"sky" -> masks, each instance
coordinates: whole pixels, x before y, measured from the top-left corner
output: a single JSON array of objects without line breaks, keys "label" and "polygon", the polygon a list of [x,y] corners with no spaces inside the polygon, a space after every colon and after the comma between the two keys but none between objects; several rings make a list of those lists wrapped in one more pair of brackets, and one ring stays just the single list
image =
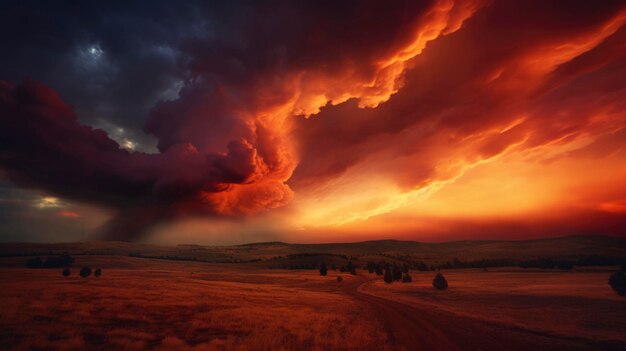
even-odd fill
[{"label": "sky", "polygon": [[56,1],[6,0],[0,6],[0,241],[47,241],[118,240],[163,243],[229,244],[261,241],[334,242],[385,239],[436,241],[483,239],[525,239],[581,234],[626,236],[626,1],[417,1]]}]

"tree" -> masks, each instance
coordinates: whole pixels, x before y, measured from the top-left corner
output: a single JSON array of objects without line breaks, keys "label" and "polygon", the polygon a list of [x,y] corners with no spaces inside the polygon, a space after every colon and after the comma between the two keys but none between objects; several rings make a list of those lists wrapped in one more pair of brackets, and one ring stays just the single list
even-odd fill
[{"label": "tree", "polygon": [[101,268],[96,268],[94,273],[95,277],[100,277],[102,275],[102,271]]},{"label": "tree", "polygon": [[351,260],[350,260],[347,265],[346,267],[346,271],[352,275],[356,275],[356,268],[353,264]]},{"label": "tree", "polygon": [[342,276],[338,276],[337,279],[338,282],[342,282],[343,281],[343,277]]},{"label": "tree", "polygon": [[376,275],[383,275],[383,271],[382,264],[381,265],[380,263],[376,265],[375,269]]},{"label": "tree", "polygon": [[368,261],[367,264],[368,273],[372,274],[375,271],[376,265],[374,262],[370,261]]},{"label": "tree", "polygon": [[393,280],[398,281],[400,281],[402,278],[402,268],[395,264],[394,263],[393,269],[393,273],[392,271],[393,276]]},{"label": "tree", "polygon": [[34,257],[36,258],[32,258],[27,261],[27,267],[30,268],[41,268],[43,264],[43,262],[41,258],[39,257]]},{"label": "tree", "polygon": [[84,278],[85,278],[91,275],[92,271],[90,267],[84,267],[80,269],[79,275]]},{"label": "tree", "polygon": [[447,281],[444,276],[440,273],[437,273],[437,274],[433,280],[433,287],[440,290],[447,289],[448,285]]},{"label": "tree", "polygon": [[384,277],[384,281],[387,283],[391,283],[393,282],[393,278],[390,265],[389,267],[388,265],[385,270]]},{"label": "tree", "polygon": [[612,274],[609,279],[609,285],[614,289],[617,294],[621,296],[625,296],[626,294],[626,276],[624,272],[625,271],[619,271]]},{"label": "tree", "polygon": [[327,274],[327,268],[325,263],[322,263],[319,270],[321,276],[326,276]]},{"label": "tree", "polygon": [[402,282],[407,283],[413,282],[412,281],[412,277],[407,273],[403,276],[402,281]]},{"label": "tree", "polygon": [[64,268],[62,272],[62,275],[65,277],[69,276],[71,273],[70,269],[68,268]]}]

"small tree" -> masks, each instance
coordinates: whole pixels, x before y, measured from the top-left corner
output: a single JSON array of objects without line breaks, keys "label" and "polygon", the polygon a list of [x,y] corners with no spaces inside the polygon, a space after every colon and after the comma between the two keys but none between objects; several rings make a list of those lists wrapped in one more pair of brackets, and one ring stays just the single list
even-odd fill
[{"label": "small tree", "polygon": [[384,275],[384,281],[387,283],[391,283],[393,282],[393,278],[390,265],[387,267],[386,267]]},{"label": "small tree", "polygon": [[99,277],[102,275],[102,271],[101,268],[96,268],[94,272],[95,277]]},{"label": "small tree", "polygon": [[383,269],[381,264],[380,263],[376,265],[375,270],[376,275],[383,275]]},{"label": "small tree", "polygon": [[68,268],[64,268],[62,272],[62,275],[65,277],[69,276],[71,273],[70,269]]},{"label": "small tree", "polygon": [[325,263],[322,263],[319,270],[321,276],[326,276],[327,274],[327,268]]},{"label": "small tree", "polygon": [[368,261],[367,264],[368,273],[372,274],[375,271],[376,265],[374,262],[370,261]]},{"label": "small tree", "polygon": [[412,278],[408,273],[404,275],[402,279],[402,282],[407,283],[408,283],[412,282]]},{"label": "small tree", "polygon": [[440,290],[447,289],[448,285],[447,281],[444,276],[440,273],[437,273],[437,274],[433,281],[433,287]]},{"label": "small tree", "polygon": [[393,269],[393,273],[392,271],[393,276],[393,280],[398,281],[400,281],[402,278],[402,268],[399,266],[395,264],[394,263]]},{"label": "small tree", "polygon": [[343,277],[342,276],[338,276],[337,279],[338,282],[342,282],[343,281]]},{"label": "small tree", "polygon": [[609,281],[609,285],[614,289],[617,294],[621,296],[625,296],[626,294],[626,276],[624,272],[625,271],[620,271],[613,273],[610,277]]},{"label": "small tree", "polygon": [[84,278],[85,278],[91,275],[92,271],[90,267],[84,267],[80,269],[79,275]]}]

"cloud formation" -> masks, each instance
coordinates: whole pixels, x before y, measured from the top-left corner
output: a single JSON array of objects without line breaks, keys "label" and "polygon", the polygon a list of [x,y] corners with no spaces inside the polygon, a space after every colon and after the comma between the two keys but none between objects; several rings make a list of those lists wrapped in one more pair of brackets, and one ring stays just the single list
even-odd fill
[{"label": "cloud formation", "polygon": [[[4,26],[20,26],[18,18],[36,18],[41,24],[7,43],[14,55],[4,59],[0,78],[16,80],[15,72],[23,72],[62,91],[76,107],[69,105],[55,90],[35,81],[0,83],[0,167],[17,186],[40,189],[51,195],[102,206],[118,213],[103,229],[107,238],[134,239],[156,222],[194,216],[243,216],[287,206],[298,227],[344,226],[392,213],[423,211],[423,203],[479,166],[514,160],[539,173],[551,164],[568,165],[571,160],[623,159],[626,101],[623,81],[626,76],[626,8],[622,2],[504,2],[435,0],[384,3],[372,1],[240,3],[211,5],[196,2],[174,8],[158,0],[146,9],[117,4],[82,4],[50,9],[46,4],[6,5]],[[589,210],[615,212],[624,199],[598,195],[615,184],[609,178],[602,184],[592,184],[571,201],[584,202]],[[512,189],[508,193],[518,206],[532,202]],[[33,53],[53,53],[37,70]],[[467,222],[444,209],[428,216],[452,216],[450,222]],[[496,183],[505,165],[482,177]],[[53,16],[70,19],[58,28],[48,22]],[[536,198],[528,208],[544,208],[549,200]],[[128,33],[120,33],[112,24],[129,24]],[[76,11],[85,14],[85,21],[76,20]],[[44,41],[43,30],[57,40]]]}]

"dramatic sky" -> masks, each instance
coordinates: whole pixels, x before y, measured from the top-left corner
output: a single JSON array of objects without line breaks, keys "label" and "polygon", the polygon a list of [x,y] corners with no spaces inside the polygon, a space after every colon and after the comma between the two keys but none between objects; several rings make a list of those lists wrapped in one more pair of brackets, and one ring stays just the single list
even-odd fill
[{"label": "dramatic sky", "polygon": [[517,239],[576,234],[626,235],[626,1],[415,1],[52,1],[7,0],[0,2],[0,241],[142,240],[166,243],[235,243],[271,240],[318,242],[393,238],[433,241],[464,239]]}]

